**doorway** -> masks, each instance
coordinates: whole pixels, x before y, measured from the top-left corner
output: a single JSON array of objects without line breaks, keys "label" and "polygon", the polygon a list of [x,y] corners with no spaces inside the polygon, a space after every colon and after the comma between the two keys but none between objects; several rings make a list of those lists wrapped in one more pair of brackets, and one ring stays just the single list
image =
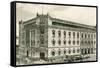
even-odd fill
[{"label": "doorway", "polygon": [[45,53],[44,52],[40,52],[40,59],[45,59]]}]

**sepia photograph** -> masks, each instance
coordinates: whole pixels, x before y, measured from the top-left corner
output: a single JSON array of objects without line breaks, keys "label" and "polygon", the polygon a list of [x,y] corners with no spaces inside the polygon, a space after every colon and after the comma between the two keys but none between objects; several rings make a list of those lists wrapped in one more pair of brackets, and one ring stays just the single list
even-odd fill
[{"label": "sepia photograph", "polygon": [[35,65],[42,64],[52,64],[67,63],[75,63],[88,62],[97,61],[97,23],[96,19],[97,11],[97,7],[95,6],[87,6],[69,5],[51,4],[33,3],[16,3],[16,65],[32,65],[37,64]]}]

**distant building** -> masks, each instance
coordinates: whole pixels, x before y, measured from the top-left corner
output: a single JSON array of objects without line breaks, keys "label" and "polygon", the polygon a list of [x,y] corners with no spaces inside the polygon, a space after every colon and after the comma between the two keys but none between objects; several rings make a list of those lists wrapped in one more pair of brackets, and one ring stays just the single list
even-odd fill
[{"label": "distant building", "polygon": [[63,59],[67,56],[74,55],[84,55],[93,54],[95,53],[96,45],[96,30],[95,26],[91,26],[82,24],[69,21],[53,18],[47,14],[48,15],[44,15],[40,14],[42,15],[37,14],[37,17],[33,19],[27,20],[29,21],[23,21],[25,22],[21,21],[19,23],[19,49],[18,54],[20,53],[21,56],[23,56],[35,59],[43,59],[48,60],[59,59]]}]

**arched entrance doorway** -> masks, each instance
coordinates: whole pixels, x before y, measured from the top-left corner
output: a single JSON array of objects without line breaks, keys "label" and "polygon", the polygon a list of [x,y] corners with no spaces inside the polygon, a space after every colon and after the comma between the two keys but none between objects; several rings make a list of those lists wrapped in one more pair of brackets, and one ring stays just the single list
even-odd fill
[{"label": "arched entrance doorway", "polygon": [[44,52],[40,52],[40,59],[45,59],[45,53]]}]

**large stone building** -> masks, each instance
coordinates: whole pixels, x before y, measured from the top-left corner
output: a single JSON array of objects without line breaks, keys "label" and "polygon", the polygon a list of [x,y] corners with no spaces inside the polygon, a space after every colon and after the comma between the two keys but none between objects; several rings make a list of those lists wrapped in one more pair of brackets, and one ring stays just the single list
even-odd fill
[{"label": "large stone building", "polygon": [[21,55],[23,57],[29,57],[31,59],[35,59],[33,60],[39,59],[50,60],[63,59],[67,57],[65,56],[76,55],[86,55],[93,54],[95,53],[96,45],[96,28],[95,26],[91,26],[82,24],[69,21],[53,18],[47,14],[47,15],[40,14],[42,15],[36,14],[38,15],[34,18],[27,21],[20,21],[19,24],[19,45],[17,49],[17,54]]}]

